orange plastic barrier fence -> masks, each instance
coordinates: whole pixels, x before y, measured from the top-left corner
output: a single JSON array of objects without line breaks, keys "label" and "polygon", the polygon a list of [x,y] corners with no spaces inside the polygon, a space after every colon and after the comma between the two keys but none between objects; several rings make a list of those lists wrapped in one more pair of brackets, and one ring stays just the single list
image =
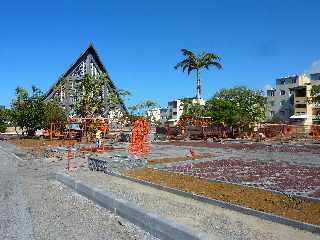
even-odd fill
[{"label": "orange plastic barrier fence", "polygon": [[312,138],[318,140],[320,140],[320,125],[300,125],[278,124],[261,124],[258,129],[258,131],[262,133],[268,138],[275,138],[279,137],[284,138],[294,137],[295,138]]},{"label": "orange plastic barrier fence", "polygon": [[128,148],[128,152],[131,154],[136,155],[147,156],[150,152],[150,148],[148,142],[149,125],[147,121],[142,118],[140,118],[135,121],[135,125],[132,131],[132,134],[131,141]]}]

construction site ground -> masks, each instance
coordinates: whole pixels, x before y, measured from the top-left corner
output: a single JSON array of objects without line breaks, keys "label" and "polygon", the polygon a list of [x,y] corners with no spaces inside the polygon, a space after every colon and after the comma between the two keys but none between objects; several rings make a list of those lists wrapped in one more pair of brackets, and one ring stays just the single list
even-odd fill
[{"label": "construction site ground", "polygon": [[283,225],[263,220],[258,218],[197,201],[179,196],[124,179],[107,175],[102,172],[93,172],[89,170],[83,169],[82,170],[71,172],[70,175],[81,181],[113,194],[115,197],[129,201],[150,212],[152,212],[183,225],[195,231],[200,231],[208,234],[213,239],[228,239],[232,240],[237,239],[299,239],[320,239],[320,236]]},{"label": "construction site ground", "polygon": [[[125,240],[130,239],[140,239],[151,240],[156,238],[122,218],[104,209],[97,206],[90,201],[62,185],[48,179],[48,171],[64,170],[66,162],[64,160],[52,162],[42,156],[35,154],[31,149],[27,149],[5,142],[0,142],[0,239],[7,240],[11,239],[28,240],[77,239],[81,240],[92,239],[121,239]],[[18,155],[18,160],[12,153]]]},{"label": "construction site ground", "polygon": [[[152,143],[149,157],[142,159],[143,165],[136,164],[134,156],[127,164],[132,165],[114,169],[118,172],[156,183],[181,189],[181,185],[187,186],[183,190],[199,193],[193,190],[197,188],[194,179],[200,181],[199,185],[206,186],[200,182],[209,180],[211,184],[225,184],[223,190],[226,198],[222,200],[240,204],[247,199],[258,199],[262,193],[253,191],[248,195],[239,195],[232,193],[234,186],[240,187],[240,192],[247,191],[252,186],[256,187],[262,191],[272,190],[282,192],[281,198],[283,210],[293,209],[300,216],[306,216],[310,209],[306,208],[304,200],[296,199],[295,194],[319,200],[320,184],[320,145],[300,142],[293,143],[269,142],[259,143],[247,142],[205,143],[198,141],[166,142]],[[297,230],[280,224],[273,223],[235,212],[181,197],[115,177],[109,176],[101,172],[90,171],[86,166],[87,157],[92,154],[100,158],[117,157],[127,155],[127,143],[106,144],[108,147],[104,151],[80,153],[81,146],[73,145],[72,169],[69,173],[73,176],[112,193],[119,197],[132,201],[146,209],[194,229],[212,234],[217,234],[227,239],[320,239],[319,235]],[[37,156],[37,160],[44,163],[47,171],[65,170],[68,160],[67,147],[62,143],[50,145],[36,142],[19,140],[13,142],[19,147],[15,149],[23,149],[25,159],[33,159]],[[320,219],[320,208],[311,206],[314,220],[302,217],[288,216],[292,218],[319,225],[316,219]],[[202,189],[200,193],[215,198],[220,199],[215,195],[209,195]],[[87,148],[93,145],[83,144],[82,147]],[[265,203],[270,203],[269,198],[264,198]],[[271,199],[277,205],[277,199]],[[273,213],[281,215],[277,210]],[[258,210],[267,211],[263,208]],[[228,184],[233,187],[228,188]],[[18,150],[16,154],[20,154]]]}]

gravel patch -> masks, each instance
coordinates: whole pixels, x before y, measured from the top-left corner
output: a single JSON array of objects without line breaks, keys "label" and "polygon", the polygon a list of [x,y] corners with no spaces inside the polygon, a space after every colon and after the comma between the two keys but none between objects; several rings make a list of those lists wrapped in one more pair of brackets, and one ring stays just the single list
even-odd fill
[{"label": "gravel patch", "polygon": [[125,172],[131,169],[138,168],[146,167],[147,165],[147,160],[135,156],[121,155],[105,155],[103,156],[92,156],[88,158],[88,165],[90,170],[97,170],[111,172],[116,172],[118,173]]},{"label": "gravel patch", "polygon": [[280,162],[288,162],[294,164],[304,165],[311,166],[320,166],[320,154],[317,154],[305,152],[278,152],[266,151],[258,149],[250,149],[246,148],[240,149],[225,148],[203,147],[180,146],[168,145],[161,145],[153,144],[151,148],[151,152],[150,159],[165,157],[173,157],[190,155],[190,149],[194,150],[196,153],[200,154],[209,153],[215,156],[209,159],[214,160],[219,160],[233,158],[237,158],[245,160],[250,160]]},{"label": "gravel patch", "polygon": [[142,239],[149,240],[156,239],[146,232],[138,228],[124,219],[119,217],[108,211],[95,205],[94,203],[71,191],[67,188],[55,182],[47,184],[47,191],[50,192],[50,199],[46,197],[44,198],[43,194],[34,194],[30,203],[31,205],[31,214],[33,218],[34,226],[34,233],[35,239],[120,239]]}]

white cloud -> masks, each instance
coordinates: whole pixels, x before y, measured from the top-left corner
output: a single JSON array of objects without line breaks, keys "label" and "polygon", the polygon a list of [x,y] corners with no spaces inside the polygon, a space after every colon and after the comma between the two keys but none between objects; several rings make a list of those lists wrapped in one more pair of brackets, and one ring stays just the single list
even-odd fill
[{"label": "white cloud", "polygon": [[320,72],[320,59],[313,61],[310,66],[307,72],[310,74],[311,73],[316,73]]},{"label": "white cloud", "polygon": [[269,84],[266,84],[263,88],[263,92],[266,96],[267,92],[267,90],[271,89],[272,87],[273,89],[273,86]]}]

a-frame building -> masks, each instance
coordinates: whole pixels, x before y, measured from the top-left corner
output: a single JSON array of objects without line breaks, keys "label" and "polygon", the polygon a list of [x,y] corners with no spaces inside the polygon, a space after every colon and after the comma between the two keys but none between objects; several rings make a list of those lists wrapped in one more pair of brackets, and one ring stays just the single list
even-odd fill
[{"label": "a-frame building", "polygon": [[[66,80],[70,82],[71,87],[82,79],[85,75],[89,74],[95,76],[99,74],[106,74],[110,81],[108,86],[106,86],[104,96],[107,96],[107,94],[112,92],[118,95],[118,91],[113,83],[110,78],[107,71],[92,44],[90,44],[87,48],[76,60],[58,79],[51,87],[46,94],[46,100],[59,99],[61,105],[67,109],[72,116],[73,111],[74,101],[77,97],[73,96],[66,98],[65,94],[62,87],[59,87],[62,80]],[[127,112],[126,106],[124,104],[120,97],[120,103],[115,106],[110,107],[106,106],[104,108],[109,110],[103,114],[105,118],[106,117],[113,115],[119,110]],[[105,105],[111,104],[107,101],[105,101]]]}]

